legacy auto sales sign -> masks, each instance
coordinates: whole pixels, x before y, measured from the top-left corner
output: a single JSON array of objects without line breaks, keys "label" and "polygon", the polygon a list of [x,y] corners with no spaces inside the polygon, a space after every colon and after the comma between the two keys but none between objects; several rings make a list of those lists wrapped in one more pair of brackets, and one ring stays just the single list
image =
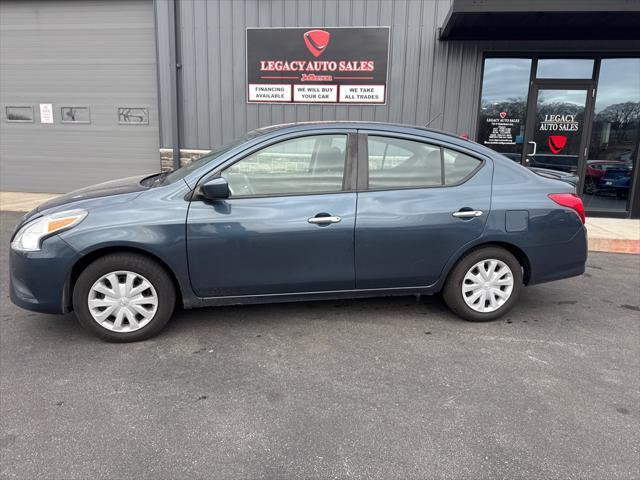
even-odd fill
[{"label": "legacy auto sales sign", "polygon": [[390,28],[386,27],[347,27],[318,29],[310,28],[247,28],[247,98],[249,103],[285,103],[384,104],[386,100],[387,72]]}]

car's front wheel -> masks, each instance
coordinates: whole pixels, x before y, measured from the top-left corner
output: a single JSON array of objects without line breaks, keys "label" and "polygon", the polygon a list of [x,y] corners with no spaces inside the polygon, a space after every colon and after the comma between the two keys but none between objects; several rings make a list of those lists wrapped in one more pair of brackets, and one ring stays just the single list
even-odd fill
[{"label": "car's front wheel", "polygon": [[448,276],[443,292],[444,300],[452,311],[465,320],[480,322],[493,320],[503,315],[511,309],[515,303],[523,286],[523,280],[522,267],[516,258],[508,251],[499,247],[483,247],[471,252],[461,259]]},{"label": "car's front wheel", "polygon": [[130,253],[115,253],[101,257],[86,267],[80,274],[75,284],[73,295],[73,306],[79,322],[87,329],[104,340],[118,342],[128,342],[146,339],[158,333],[165,325],[173,313],[175,302],[175,290],[170,277],[160,265],[144,256]]}]

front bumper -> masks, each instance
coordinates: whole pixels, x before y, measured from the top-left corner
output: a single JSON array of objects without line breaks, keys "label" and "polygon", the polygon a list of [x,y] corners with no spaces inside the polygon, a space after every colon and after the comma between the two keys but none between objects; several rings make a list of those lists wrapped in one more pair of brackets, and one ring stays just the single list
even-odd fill
[{"label": "front bumper", "polygon": [[80,255],[57,235],[44,240],[40,251],[30,252],[20,252],[10,249],[10,297],[12,302],[18,306],[25,309],[45,313],[61,314],[65,312],[65,290],[73,264],[77,261]]}]

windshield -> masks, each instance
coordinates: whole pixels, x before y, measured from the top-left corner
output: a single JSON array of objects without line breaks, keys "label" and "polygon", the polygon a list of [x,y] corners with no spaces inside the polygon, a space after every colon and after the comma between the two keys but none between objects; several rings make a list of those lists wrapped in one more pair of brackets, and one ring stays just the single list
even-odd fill
[{"label": "windshield", "polygon": [[243,136],[225,144],[222,146],[212,150],[211,152],[190,163],[167,175],[162,184],[170,184],[182,179],[194,171],[214,160],[234,148],[249,140],[262,134],[256,130],[249,132]]}]

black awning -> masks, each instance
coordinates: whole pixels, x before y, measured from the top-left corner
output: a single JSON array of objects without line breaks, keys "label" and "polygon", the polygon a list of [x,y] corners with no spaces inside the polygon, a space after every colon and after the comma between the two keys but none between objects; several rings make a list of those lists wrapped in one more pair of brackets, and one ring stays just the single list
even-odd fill
[{"label": "black awning", "polygon": [[454,0],[440,31],[440,40],[596,40],[600,39],[621,40],[640,39],[640,1],[635,0]]}]

